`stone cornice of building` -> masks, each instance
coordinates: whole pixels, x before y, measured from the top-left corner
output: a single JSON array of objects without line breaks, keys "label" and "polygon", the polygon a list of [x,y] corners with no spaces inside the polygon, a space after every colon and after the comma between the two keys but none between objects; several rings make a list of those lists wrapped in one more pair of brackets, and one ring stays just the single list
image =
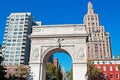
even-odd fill
[{"label": "stone cornice of building", "polygon": [[120,64],[120,60],[118,59],[101,59],[103,60],[98,59],[96,60],[89,60],[91,61],[95,64]]},{"label": "stone cornice of building", "polygon": [[120,61],[120,59],[112,59],[108,58],[110,59],[90,59],[87,61]]},{"label": "stone cornice of building", "polygon": [[49,34],[51,35],[29,35],[30,38],[59,38],[63,37],[61,38],[68,37],[85,37],[89,35],[87,34],[56,34],[58,35],[54,34]]},{"label": "stone cornice of building", "polygon": [[45,28],[50,27],[71,27],[75,26],[73,27],[78,26],[85,26],[85,24],[58,24],[54,25],[55,24],[51,25],[45,25],[37,26],[39,25],[35,26],[32,27],[43,27]]}]

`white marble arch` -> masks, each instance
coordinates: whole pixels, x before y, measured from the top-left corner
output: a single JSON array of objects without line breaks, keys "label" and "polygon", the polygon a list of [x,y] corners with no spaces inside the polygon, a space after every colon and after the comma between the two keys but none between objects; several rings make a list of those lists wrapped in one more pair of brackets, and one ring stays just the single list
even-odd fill
[{"label": "white marble arch", "polygon": [[31,35],[29,36],[31,40],[31,45],[30,60],[29,65],[30,67],[30,71],[29,80],[46,80],[45,77],[45,66],[47,58],[55,52],[60,51],[62,51],[68,53],[72,60],[73,78],[73,80],[85,80],[85,75],[87,71],[86,60],[86,43],[87,33],[84,25],[76,24],[77,25],[74,24],[70,25],[53,25],[33,26],[33,31]]}]

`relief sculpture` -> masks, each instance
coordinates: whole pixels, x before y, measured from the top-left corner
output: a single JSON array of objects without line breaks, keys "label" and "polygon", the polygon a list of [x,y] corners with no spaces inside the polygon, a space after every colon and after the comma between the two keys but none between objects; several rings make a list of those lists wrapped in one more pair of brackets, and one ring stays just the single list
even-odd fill
[{"label": "relief sculpture", "polygon": [[39,57],[39,49],[35,48],[36,49],[32,49],[32,54],[31,59],[38,59]]},{"label": "relief sculpture", "polygon": [[76,60],[84,60],[85,58],[84,48],[82,47],[81,46],[76,54]]}]

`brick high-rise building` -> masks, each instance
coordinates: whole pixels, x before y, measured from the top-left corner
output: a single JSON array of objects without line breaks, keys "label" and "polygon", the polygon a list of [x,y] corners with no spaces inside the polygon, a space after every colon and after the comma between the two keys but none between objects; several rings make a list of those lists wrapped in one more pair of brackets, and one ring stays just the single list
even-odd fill
[{"label": "brick high-rise building", "polygon": [[94,13],[94,11],[93,6],[91,2],[89,2],[88,5],[88,11],[86,15],[84,17],[84,23],[86,27],[87,33],[88,31],[88,35],[87,50],[87,58],[90,59],[101,59],[110,58],[108,59],[112,58],[111,50],[110,37],[108,32],[105,32],[104,27],[105,26],[101,26],[100,23],[99,19],[99,15]]},{"label": "brick high-rise building", "polygon": [[53,62],[54,66],[58,69],[60,69],[60,65],[57,58],[53,58]]}]

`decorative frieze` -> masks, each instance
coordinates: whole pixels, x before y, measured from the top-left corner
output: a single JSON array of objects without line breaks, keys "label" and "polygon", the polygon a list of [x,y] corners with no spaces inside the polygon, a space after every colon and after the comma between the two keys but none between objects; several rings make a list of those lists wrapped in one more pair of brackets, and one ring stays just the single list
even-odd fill
[{"label": "decorative frieze", "polygon": [[[57,40],[58,42],[58,38],[50,38],[52,39],[44,38],[35,38],[37,39],[32,39],[31,44],[36,44],[40,43],[41,44],[52,44],[50,43],[54,44],[58,44]],[[61,42],[64,44],[73,44],[86,43],[86,38],[79,39],[78,37],[78,39],[74,39],[74,37],[72,38],[67,38],[69,39],[65,38],[62,39],[65,39]]]}]

